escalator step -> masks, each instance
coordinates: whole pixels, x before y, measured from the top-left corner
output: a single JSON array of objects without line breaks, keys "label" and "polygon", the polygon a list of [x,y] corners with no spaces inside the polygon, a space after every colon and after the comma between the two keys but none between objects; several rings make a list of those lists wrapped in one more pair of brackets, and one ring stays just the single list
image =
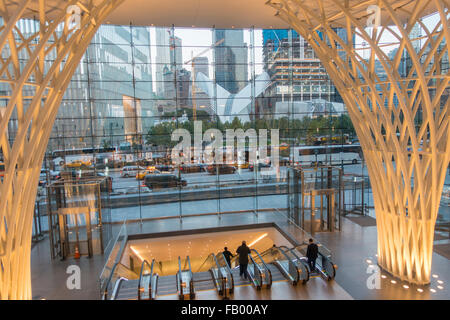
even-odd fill
[{"label": "escalator step", "polygon": [[234,285],[237,286],[248,285],[252,283],[248,280],[243,279],[245,278],[241,278],[239,269],[233,269],[232,272],[234,281]]},{"label": "escalator step", "polygon": [[157,296],[173,294],[177,293],[177,289],[176,276],[174,275],[171,275],[167,276],[161,276],[158,278],[157,295]]},{"label": "escalator step", "polygon": [[278,268],[278,267],[272,264],[267,264],[268,267],[271,272],[272,276],[272,282],[286,280],[286,279],[279,269]]}]

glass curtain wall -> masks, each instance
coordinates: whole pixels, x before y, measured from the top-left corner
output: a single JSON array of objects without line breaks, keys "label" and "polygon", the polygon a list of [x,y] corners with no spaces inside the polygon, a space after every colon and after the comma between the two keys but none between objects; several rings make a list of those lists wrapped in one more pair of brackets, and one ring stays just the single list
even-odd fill
[{"label": "glass curtain wall", "polygon": [[[167,28],[105,25],[99,29],[74,75],[61,104],[48,146],[40,182],[41,188],[66,173],[78,179],[86,176],[107,176],[113,179],[110,200],[112,221],[120,221],[124,215],[129,220],[153,219],[201,214],[219,214],[246,211],[255,215],[259,210],[285,209],[287,204],[286,165],[306,166],[331,164],[342,167],[345,174],[360,175],[368,182],[362,154],[351,122],[340,97],[311,47],[293,30]],[[227,142],[231,145],[243,144],[242,152],[234,152],[231,163],[219,164],[195,156],[194,143],[204,150],[216,143],[225,152]],[[182,140],[170,138],[177,128],[190,134],[192,157],[175,166],[172,157],[173,148]],[[258,134],[258,149],[252,148],[249,140],[242,137],[233,142],[226,140],[227,132],[239,129]],[[362,195],[359,188],[354,184],[346,202],[364,199],[366,207],[372,206],[370,186],[366,185]],[[266,133],[268,149],[259,147]],[[279,153],[279,167],[271,157]],[[14,136],[14,119],[10,127],[10,134]],[[195,140],[195,128],[200,139]]]}]

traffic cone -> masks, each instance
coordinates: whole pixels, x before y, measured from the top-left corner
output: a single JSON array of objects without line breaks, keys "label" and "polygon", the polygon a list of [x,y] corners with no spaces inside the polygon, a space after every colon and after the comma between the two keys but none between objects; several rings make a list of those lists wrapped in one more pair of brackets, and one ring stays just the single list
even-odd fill
[{"label": "traffic cone", "polygon": [[74,258],[77,259],[81,258],[80,257],[80,253],[78,247],[78,245],[76,245],[75,248]]}]

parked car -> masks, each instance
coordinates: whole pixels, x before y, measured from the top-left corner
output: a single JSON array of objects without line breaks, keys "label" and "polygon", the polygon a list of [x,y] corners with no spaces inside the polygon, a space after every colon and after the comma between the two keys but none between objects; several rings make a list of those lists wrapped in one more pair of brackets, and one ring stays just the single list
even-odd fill
[{"label": "parked car", "polygon": [[120,176],[123,177],[135,177],[139,171],[144,170],[144,168],[137,166],[125,166],[121,169],[120,174]]},{"label": "parked car", "polygon": [[171,165],[163,164],[157,164],[159,165],[155,165],[155,168],[161,172],[165,171],[168,172],[175,170],[173,169],[175,168]]},{"label": "parked car", "polygon": [[237,169],[233,166],[228,165],[224,164],[212,164],[214,165],[210,165],[207,167],[207,171],[211,174],[216,174],[218,169],[218,173],[221,174],[230,174],[235,173]]},{"label": "parked car", "polygon": [[180,170],[183,173],[191,173],[204,172],[205,170],[204,166],[201,164],[184,164],[179,166]]},{"label": "parked car", "polygon": [[180,178],[173,174],[157,174],[153,175],[149,175],[145,176],[144,181],[145,186],[152,190],[162,188],[166,188],[182,186],[186,186],[187,184],[186,180]]}]

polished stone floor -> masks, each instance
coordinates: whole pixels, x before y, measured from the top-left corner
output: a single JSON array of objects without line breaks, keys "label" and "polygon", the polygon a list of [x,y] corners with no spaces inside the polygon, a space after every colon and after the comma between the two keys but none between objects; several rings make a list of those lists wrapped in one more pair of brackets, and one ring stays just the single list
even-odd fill
[{"label": "polished stone floor", "polygon": [[[450,282],[450,261],[434,252],[432,270],[433,277],[430,286],[417,287],[410,285],[406,288],[404,283],[392,278],[387,274],[379,273],[380,287],[369,289],[374,274],[369,271],[369,264],[376,264],[376,226],[362,226],[342,217],[342,230],[332,233],[316,233],[315,238],[332,251],[333,260],[339,266],[335,281],[328,283],[320,279],[312,279],[304,286],[292,287],[285,282],[275,283],[271,291],[257,292],[251,287],[237,288],[234,299],[450,299],[450,292],[448,288]],[[106,258],[102,256],[95,256],[91,258],[83,257],[79,260],[69,259],[63,261],[50,259],[49,242],[45,239],[33,246],[31,259],[32,269],[32,287],[33,299],[100,299],[98,279]],[[128,234],[144,234],[224,227],[239,227],[243,228],[247,225],[270,223],[276,223],[289,232],[299,242],[308,236],[292,226],[287,226],[286,219],[280,212],[259,212],[257,216],[253,213],[229,214],[219,216],[203,216],[184,218],[182,223],[179,219],[154,220],[141,223],[129,223]],[[67,268],[72,265],[80,266],[81,288],[69,290],[66,284],[68,277]],[[205,291],[198,294],[197,299],[214,299],[215,293]],[[115,225],[116,230],[121,226]]]}]

